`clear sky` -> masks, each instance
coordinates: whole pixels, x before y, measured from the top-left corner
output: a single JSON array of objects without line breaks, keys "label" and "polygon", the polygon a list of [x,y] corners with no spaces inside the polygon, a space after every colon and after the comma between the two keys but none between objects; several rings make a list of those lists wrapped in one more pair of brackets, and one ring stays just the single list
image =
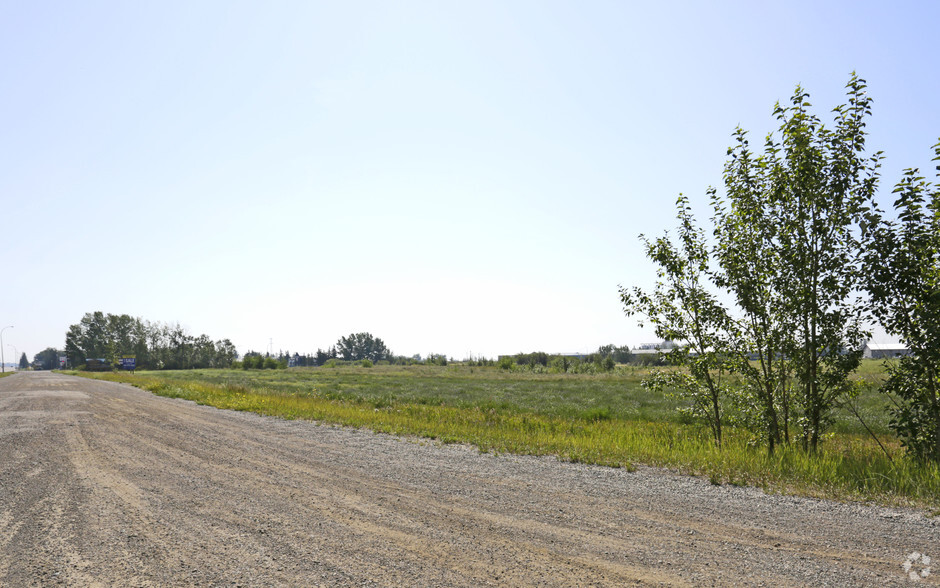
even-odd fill
[{"label": "clear sky", "polygon": [[866,79],[875,102],[868,145],[885,151],[881,200],[890,205],[890,190],[904,168],[918,166],[932,176],[931,147],[940,139],[940,2],[638,2],[617,1],[313,2],[156,1],[0,2],[0,256],[4,259],[0,304],[4,343],[32,356],[48,346],[62,347],[67,328],[93,310],[183,324],[192,334],[231,339],[239,349],[312,352],[351,332],[370,331],[398,354],[487,355],[525,351],[588,351],[608,343],[633,345],[655,339],[622,314],[617,285],[651,285],[653,275],[636,236],[657,235],[674,225],[674,200],[684,192],[707,219],[707,186],[718,185],[733,129],[740,124],[758,140],[776,127],[771,108],[803,84],[822,118],[844,99],[844,86],[853,70]]}]

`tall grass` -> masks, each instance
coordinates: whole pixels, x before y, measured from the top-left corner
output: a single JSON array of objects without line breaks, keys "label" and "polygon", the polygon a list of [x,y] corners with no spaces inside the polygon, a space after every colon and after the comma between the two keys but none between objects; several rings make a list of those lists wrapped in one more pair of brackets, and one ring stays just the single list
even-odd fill
[{"label": "tall grass", "polygon": [[[723,449],[716,449],[706,428],[678,421],[666,398],[639,398],[652,395],[638,385],[641,375],[627,372],[609,376],[535,378],[478,367],[472,374],[464,368],[376,368],[310,369],[273,373],[216,370],[93,375],[100,378],[129,383],[163,396],[188,399],[198,403],[290,419],[310,419],[401,435],[412,435],[452,443],[472,443],[482,451],[555,456],[571,461],[630,468],[636,463],[669,467],[685,473],[706,476],[714,483],[758,486],[767,490],[838,499],[877,501],[881,503],[940,507],[940,468],[915,463],[906,458],[895,439],[883,434],[880,438],[890,457],[868,435],[840,432],[830,434],[816,455],[785,447],[769,456],[762,447],[752,445],[749,433],[732,429],[726,433]],[[634,403],[633,408],[613,407],[614,402]]]}]

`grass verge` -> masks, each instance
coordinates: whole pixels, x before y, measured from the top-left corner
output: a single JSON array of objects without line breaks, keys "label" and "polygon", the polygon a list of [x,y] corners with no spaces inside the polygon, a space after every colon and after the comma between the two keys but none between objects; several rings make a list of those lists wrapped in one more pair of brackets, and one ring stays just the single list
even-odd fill
[{"label": "grass verge", "polygon": [[[596,403],[590,410],[561,408],[538,411],[526,407],[529,401],[503,400],[500,404],[469,394],[462,402],[445,376],[437,381],[439,391],[433,402],[416,396],[323,390],[323,383],[335,380],[316,380],[324,368],[295,373],[248,374],[238,371],[156,372],[82,375],[131,384],[162,396],[186,399],[220,408],[245,411],[288,419],[306,419],[363,428],[379,432],[430,438],[446,443],[471,443],[484,452],[548,455],[575,462],[632,468],[634,463],[662,466],[710,479],[713,483],[756,486],[771,491],[833,499],[871,501],[883,504],[914,506],[935,510],[940,508],[940,468],[911,462],[891,437],[882,438],[893,457],[888,457],[871,438],[855,433],[831,433],[819,451],[812,456],[797,448],[782,448],[770,457],[763,448],[752,446],[750,436],[742,431],[728,430],[723,449],[716,449],[703,427],[666,420],[629,418]],[[381,390],[383,379],[395,374],[392,369],[382,373],[361,371],[354,373],[362,388]],[[596,398],[598,385],[581,382],[570,406],[585,407],[584,396]],[[502,385],[487,383],[488,387],[512,388],[518,379],[499,375]]]}]

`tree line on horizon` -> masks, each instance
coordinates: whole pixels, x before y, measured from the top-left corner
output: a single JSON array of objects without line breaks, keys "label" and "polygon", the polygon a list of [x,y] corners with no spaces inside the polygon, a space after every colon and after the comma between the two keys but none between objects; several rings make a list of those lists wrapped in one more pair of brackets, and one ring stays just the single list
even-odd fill
[{"label": "tree line on horizon", "polygon": [[[65,352],[51,347],[35,354],[33,364],[40,369],[51,370],[59,367],[59,357],[64,354],[70,367],[81,369],[91,360],[102,362],[105,367],[117,368],[121,356],[134,355],[138,369],[195,369],[208,368],[279,369],[290,367],[310,367],[367,361],[373,364],[445,366],[456,361],[443,354],[433,353],[409,356],[395,355],[381,339],[367,332],[354,333],[340,337],[334,345],[310,355],[291,352],[263,353],[251,349],[240,358],[229,339],[214,341],[206,335],[192,336],[178,323],[152,322],[124,314],[116,315],[98,311],[85,314],[79,322],[70,326],[66,334]],[[610,371],[615,364],[659,365],[663,362],[658,354],[633,355],[629,346],[601,345],[597,351],[589,354],[568,356],[543,352],[520,353],[510,356],[501,356],[499,361],[480,356],[463,359],[459,362],[475,366],[492,366],[536,370],[541,366],[563,372]]]}]

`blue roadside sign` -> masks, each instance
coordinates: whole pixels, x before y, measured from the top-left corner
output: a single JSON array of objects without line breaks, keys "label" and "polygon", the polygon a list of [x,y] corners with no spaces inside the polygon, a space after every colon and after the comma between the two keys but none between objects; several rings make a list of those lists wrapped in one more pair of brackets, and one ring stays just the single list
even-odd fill
[{"label": "blue roadside sign", "polygon": [[136,356],[132,355],[125,355],[120,357],[120,361],[122,369],[127,370],[132,370],[132,371],[136,369]]}]

